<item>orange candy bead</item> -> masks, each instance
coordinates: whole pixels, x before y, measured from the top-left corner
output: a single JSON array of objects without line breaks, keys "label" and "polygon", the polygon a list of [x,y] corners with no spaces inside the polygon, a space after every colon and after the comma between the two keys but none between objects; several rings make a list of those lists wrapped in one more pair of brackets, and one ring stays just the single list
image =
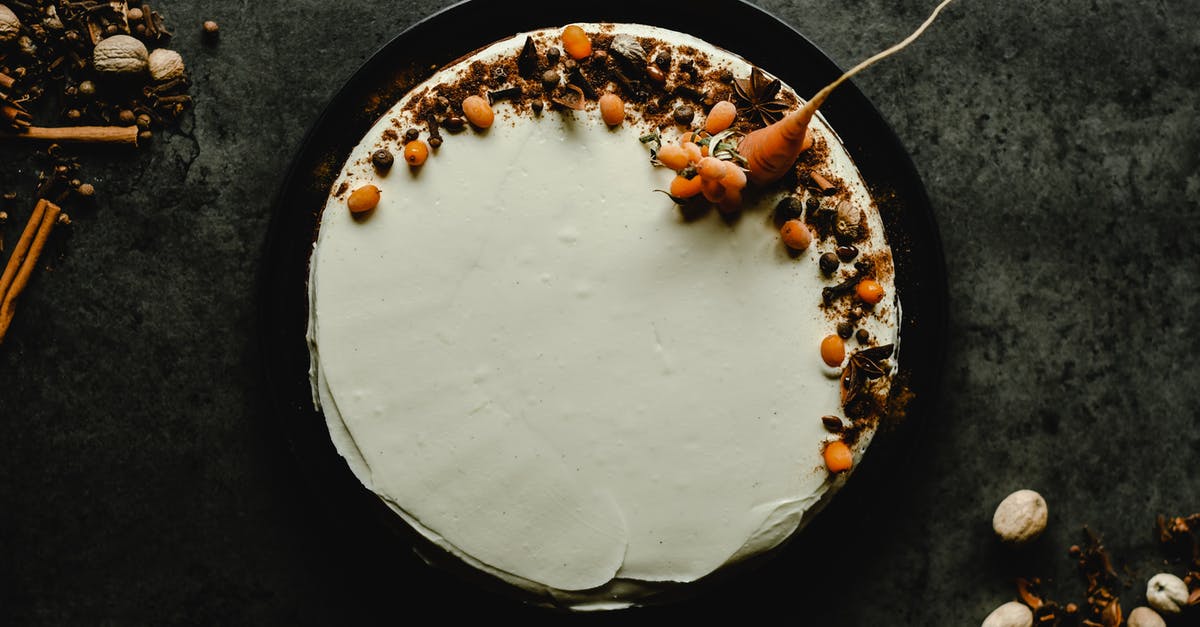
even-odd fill
[{"label": "orange candy bead", "polygon": [[580,26],[574,25],[569,25],[562,31],[562,40],[564,49],[573,59],[580,60],[592,55],[592,45],[590,39]]},{"label": "orange candy bead", "polygon": [[832,473],[839,473],[849,470],[853,464],[853,454],[849,447],[839,439],[828,443],[825,447],[823,454],[824,459],[827,469]]},{"label": "orange candy bead", "polygon": [[415,167],[423,164],[426,160],[430,150],[424,141],[418,139],[405,144],[403,152],[405,161],[411,166]]},{"label": "orange candy bead", "polygon": [[835,334],[831,334],[823,339],[820,345],[820,353],[823,360],[829,367],[836,367],[842,364],[845,357],[845,347],[843,339]]},{"label": "orange candy bead", "polygon": [[883,287],[876,281],[870,278],[859,281],[856,287],[856,294],[865,303],[874,305],[882,301],[884,294]]},{"label": "orange candy bead", "polygon": [[360,214],[374,209],[379,203],[381,196],[379,188],[373,185],[365,185],[354,190],[348,198],[347,203],[350,211],[354,214]]},{"label": "orange candy bead", "polygon": [[625,105],[622,99],[618,96],[612,93],[606,93],[599,98],[599,106],[602,119],[609,126],[615,126],[621,124],[625,117]]},{"label": "orange candy bead", "polygon": [[462,108],[465,116],[470,123],[474,126],[481,129],[487,128],[491,126],[494,120],[494,113],[489,103],[482,97],[478,95],[472,95],[465,98],[462,103]]},{"label": "orange candy bead", "polygon": [[786,221],[781,228],[781,236],[784,243],[787,247],[793,250],[800,251],[806,250],[811,243],[812,239],[812,234],[808,227],[801,221],[796,219]]}]

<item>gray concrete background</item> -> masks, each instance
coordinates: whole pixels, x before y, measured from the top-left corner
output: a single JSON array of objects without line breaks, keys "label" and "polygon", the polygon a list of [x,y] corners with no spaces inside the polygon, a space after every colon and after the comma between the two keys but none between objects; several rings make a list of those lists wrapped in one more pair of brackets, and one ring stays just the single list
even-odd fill
[{"label": "gray concrete background", "polygon": [[[1200,511],[1200,415],[1196,410],[1200,187],[1200,3],[1180,0],[1072,0],[1056,3],[958,1],[920,43],[856,80],[909,149],[928,189],[945,240],[951,300],[950,349],[945,388],[901,506],[878,514],[872,552],[796,612],[822,625],[975,625],[995,606],[1013,597],[1011,577],[1017,570],[1052,576],[1061,599],[1081,600],[1083,590],[1064,551],[1085,523],[1102,532],[1135,585],[1121,596],[1127,609],[1142,602],[1142,582],[1163,565],[1151,532],[1155,514]],[[389,37],[441,6],[442,2],[208,2],[160,3],[194,77],[195,115],[184,131],[114,165],[101,153],[87,158],[102,199],[95,211],[76,213],[76,226],[26,294],[0,361],[0,624],[310,624],[393,622],[422,600],[360,582],[313,511],[279,434],[267,419],[254,334],[254,283],[273,194],[304,133],[341,81]],[[846,66],[901,37],[923,18],[933,0],[762,1]],[[1051,503],[1051,528],[1033,551],[1015,557],[996,546],[989,534],[990,512],[1005,494],[1022,486],[1040,490]],[[20,149],[0,146],[0,187],[31,191],[34,171]],[[198,28],[208,18],[223,25],[219,46],[201,47]],[[10,222],[2,234],[10,248],[21,229]]]}]

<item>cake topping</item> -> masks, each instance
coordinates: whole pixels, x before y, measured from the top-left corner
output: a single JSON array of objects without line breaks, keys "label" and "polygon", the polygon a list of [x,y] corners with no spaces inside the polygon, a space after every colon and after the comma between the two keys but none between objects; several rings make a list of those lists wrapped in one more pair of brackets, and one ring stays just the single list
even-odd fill
[{"label": "cake topping", "polygon": [[857,296],[865,303],[872,305],[879,303],[884,298],[884,291],[882,286],[876,281],[870,278],[866,278],[858,282],[856,289]]},{"label": "cake topping", "polygon": [[592,47],[591,40],[581,27],[574,25],[570,25],[565,28],[562,33],[563,49],[574,59],[579,60],[589,57],[592,53]]},{"label": "cake topping", "polygon": [[822,454],[828,471],[835,474],[849,470],[853,464],[853,456],[852,452],[847,444],[840,440],[835,440],[826,444]]},{"label": "cake topping", "polygon": [[607,126],[617,126],[625,119],[625,105],[621,98],[615,94],[611,93],[607,93],[599,98],[599,105],[602,118]]},{"label": "cake topping", "polygon": [[779,79],[769,79],[759,68],[754,67],[747,78],[734,80],[734,92],[739,100],[739,111],[747,118],[757,124],[764,126],[779,120],[790,108],[788,104],[778,98],[782,84]]},{"label": "cake topping", "polygon": [[421,166],[426,160],[428,156],[429,150],[428,146],[422,141],[418,139],[407,143],[404,148],[404,157],[406,162],[413,167]]},{"label": "cake topping", "polygon": [[714,135],[728,129],[734,121],[737,111],[736,107],[731,101],[720,101],[712,107],[705,122],[705,130],[709,133]]},{"label": "cake topping", "polygon": [[373,185],[364,185],[354,190],[347,199],[347,205],[352,214],[361,214],[373,210],[379,203],[381,196],[381,192],[379,188]]},{"label": "cake topping", "polygon": [[490,127],[494,120],[494,113],[491,107],[483,97],[476,95],[471,95],[464,99],[462,103],[462,108],[465,116],[470,123],[477,128],[484,129]]},{"label": "cake topping", "polygon": [[829,367],[836,367],[840,365],[845,358],[845,347],[843,339],[834,333],[825,337],[820,345],[820,353],[823,360]]}]

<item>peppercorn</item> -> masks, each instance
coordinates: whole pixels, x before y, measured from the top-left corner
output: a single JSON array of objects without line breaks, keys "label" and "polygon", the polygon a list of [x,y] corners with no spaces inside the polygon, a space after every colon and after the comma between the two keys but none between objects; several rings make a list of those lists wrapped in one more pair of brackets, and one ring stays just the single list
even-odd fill
[{"label": "peppercorn", "polygon": [[557,64],[561,56],[561,51],[556,47],[550,47],[546,52],[546,57],[548,62],[552,65]]},{"label": "peppercorn", "polygon": [[391,152],[384,148],[380,148],[372,153],[371,157],[371,161],[374,167],[380,171],[386,171],[390,169],[394,163],[394,158]]},{"label": "peppercorn", "polygon": [[442,138],[438,137],[431,137],[428,142],[431,147],[436,148],[441,146],[443,142]]},{"label": "peppercorn", "polygon": [[76,190],[79,195],[85,198],[93,197],[95,193],[95,189],[93,185],[89,183],[84,183],[79,185]]},{"label": "peppercorn", "polygon": [[3,224],[7,222],[8,218],[8,214],[4,211],[0,211],[0,224]]},{"label": "peppercorn", "polygon": [[118,34],[119,28],[114,24],[110,24],[103,30],[107,36],[112,36]]},{"label": "peppercorn", "polygon": [[70,109],[64,114],[68,121],[75,122],[79,121],[82,117],[82,113],[77,109]]},{"label": "peppercorn", "polygon": [[444,96],[437,96],[437,104],[440,109],[444,111],[449,109],[451,104],[448,98]]},{"label": "peppercorn", "polygon": [[733,74],[731,70],[727,68],[724,68],[719,71],[718,78],[719,82],[729,83],[733,81]]},{"label": "peppercorn", "polygon": [[134,125],[136,122],[136,118],[134,113],[127,109],[122,109],[117,116],[120,123],[127,126]]},{"label": "peppercorn", "polygon": [[414,141],[419,138],[419,130],[415,128],[410,128],[405,131],[404,135],[404,139],[405,143]]},{"label": "peppercorn", "polygon": [[136,123],[139,129],[146,130],[150,128],[152,120],[148,114],[143,113],[138,115],[136,119]]},{"label": "peppercorn", "polygon": [[79,93],[83,95],[93,95],[95,92],[95,83],[89,80],[85,80],[80,83],[78,87]]},{"label": "peppercorn", "polygon": [[659,51],[654,58],[654,62],[660,69],[666,70],[670,67],[671,61],[671,56],[669,52],[665,51]]},{"label": "peppercorn", "polygon": [[530,106],[534,113],[541,113],[544,107],[544,103],[540,100],[535,100],[530,103]]},{"label": "peppercorn", "polygon": [[215,39],[219,34],[219,26],[217,22],[212,20],[208,20],[203,23],[202,28],[203,34],[205,38],[211,41]]},{"label": "peppercorn", "polygon": [[552,69],[547,69],[542,76],[542,82],[547,85],[554,85],[558,84],[561,78],[558,72]]},{"label": "peppercorn", "polygon": [[138,133],[138,141],[148,141],[153,138],[153,134],[151,130],[144,130]]},{"label": "peppercorn", "polygon": [[695,111],[691,106],[681,104],[674,109],[673,114],[673,118],[676,124],[686,126],[691,124],[695,115]]},{"label": "peppercorn", "polygon": [[827,276],[831,275],[839,269],[840,263],[835,253],[827,252],[820,256],[819,261],[820,270]]},{"label": "peppercorn", "polygon": [[843,321],[838,323],[837,328],[837,334],[844,339],[848,339],[854,334],[854,326],[848,321]]},{"label": "peppercorn", "polygon": [[858,254],[858,250],[854,245],[836,246],[836,253],[839,259],[844,262],[852,261]]},{"label": "peppercorn", "polygon": [[855,335],[857,342],[864,345],[870,341],[870,334],[864,329],[858,329]]},{"label": "peppercorn", "polygon": [[142,9],[137,7],[132,7],[126,12],[126,16],[129,21],[134,22],[143,19],[143,14]]}]

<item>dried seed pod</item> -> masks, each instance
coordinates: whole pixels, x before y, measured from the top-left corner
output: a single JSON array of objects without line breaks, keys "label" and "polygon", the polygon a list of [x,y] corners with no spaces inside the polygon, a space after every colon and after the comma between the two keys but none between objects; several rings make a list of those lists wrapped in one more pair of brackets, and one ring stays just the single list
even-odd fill
[{"label": "dried seed pod", "polygon": [[19,36],[21,24],[18,18],[7,6],[0,4],[0,43],[10,43],[16,40]]},{"label": "dried seed pod", "polygon": [[1150,606],[1158,611],[1173,614],[1179,614],[1188,601],[1189,591],[1186,584],[1178,577],[1169,573],[1159,573],[1151,578],[1147,585],[1146,597]]},{"label": "dried seed pod", "polygon": [[844,200],[837,204],[836,210],[835,233],[838,239],[842,241],[853,241],[858,239],[861,230],[862,212],[857,206],[850,202]]},{"label": "dried seed pod", "polygon": [[1048,516],[1048,507],[1043,497],[1035,491],[1025,489],[1016,491],[1005,498],[998,506],[993,517],[993,530],[1003,541],[1013,544],[1024,544],[1037,538],[1045,530]]},{"label": "dried seed pod", "polygon": [[144,43],[128,35],[115,35],[100,41],[95,47],[93,53],[93,65],[96,71],[105,74],[134,74],[146,71],[148,64],[148,53]]},{"label": "dried seed pod", "polygon": [[1127,620],[1127,627],[1166,627],[1165,620],[1155,611],[1147,607],[1138,607],[1131,612]]},{"label": "dried seed pod", "polygon": [[182,77],[185,71],[183,59],[180,54],[172,50],[161,48],[150,53],[148,59],[148,66],[152,79],[157,82],[163,82]]},{"label": "dried seed pod", "polygon": [[608,51],[620,60],[628,67],[632,69],[644,68],[648,64],[647,53],[637,39],[630,35],[626,34],[621,34],[614,37]]},{"label": "dried seed pod", "polygon": [[1000,606],[984,619],[981,627],[1033,627],[1033,613],[1028,607],[1016,601],[1012,601]]}]

